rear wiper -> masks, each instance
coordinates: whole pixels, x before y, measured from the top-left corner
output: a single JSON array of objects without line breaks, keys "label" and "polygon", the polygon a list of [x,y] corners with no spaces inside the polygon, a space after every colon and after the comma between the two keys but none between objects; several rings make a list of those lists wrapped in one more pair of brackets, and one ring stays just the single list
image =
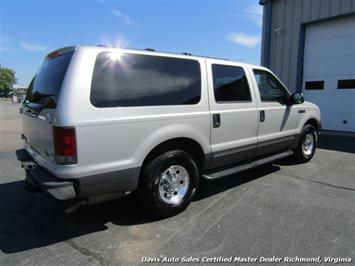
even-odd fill
[{"label": "rear wiper", "polygon": [[41,93],[40,91],[36,91],[26,100],[25,101],[24,106],[27,111],[39,113],[40,112],[45,108],[55,108],[56,106],[55,100],[53,99],[55,95],[56,94],[49,94]]},{"label": "rear wiper", "polygon": [[43,104],[30,102],[27,104],[26,103],[26,107],[30,109],[38,110],[39,109],[43,109]]},{"label": "rear wiper", "polygon": [[35,93],[34,91],[33,97],[37,97],[44,98],[48,97],[55,96],[54,94],[47,94],[41,93],[37,91]]}]

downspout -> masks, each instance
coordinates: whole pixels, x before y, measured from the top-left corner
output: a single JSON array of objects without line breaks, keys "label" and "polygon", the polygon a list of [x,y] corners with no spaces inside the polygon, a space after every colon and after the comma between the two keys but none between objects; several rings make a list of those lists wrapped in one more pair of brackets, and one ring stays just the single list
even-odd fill
[{"label": "downspout", "polygon": [[296,92],[302,92],[303,74],[303,66],[304,58],[305,38],[305,24],[303,24],[300,26],[299,37],[299,45],[297,61],[297,65],[296,84]]},{"label": "downspout", "polygon": [[263,6],[263,17],[262,36],[262,40],[261,61],[261,65],[270,68],[270,56],[271,36],[271,32],[272,12],[272,1],[270,0],[259,0],[259,4]]}]

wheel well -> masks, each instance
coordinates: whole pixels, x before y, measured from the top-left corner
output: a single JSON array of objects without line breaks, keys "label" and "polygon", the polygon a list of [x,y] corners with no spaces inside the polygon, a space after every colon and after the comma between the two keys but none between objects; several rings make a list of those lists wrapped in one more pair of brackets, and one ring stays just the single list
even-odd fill
[{"label": "wheel well", "polygon": [[318,133],[319,133],[319,124],[317,120],[313,118],[312,118],[308,120],[307,121],[305,124],[306,125],[308,124],[314,126]]},{"label": "wheel well", "polygon": [[154,158],[162,153],[176,149],[183,150],[187,152],[193,157],[197,164],[200,170],[202,170],[204,166],[205,162],[205,156],[202,148],[200,144],[194,140],[187,138],[174,138],[176,139],[171,139],[163,142],[157,146],[152,150],[149,153],[144,160],[142,166],[142,168]]}]

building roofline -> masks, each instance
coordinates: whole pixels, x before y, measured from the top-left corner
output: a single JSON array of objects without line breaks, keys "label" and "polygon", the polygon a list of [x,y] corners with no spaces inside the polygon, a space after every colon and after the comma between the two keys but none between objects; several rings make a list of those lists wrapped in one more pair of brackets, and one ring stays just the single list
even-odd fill
[{"label": "building roofline", "polygon": [[259,0],[259,4],[262,5],[264,5],[268,3],[269,2],[271,2],[271,0]]}]

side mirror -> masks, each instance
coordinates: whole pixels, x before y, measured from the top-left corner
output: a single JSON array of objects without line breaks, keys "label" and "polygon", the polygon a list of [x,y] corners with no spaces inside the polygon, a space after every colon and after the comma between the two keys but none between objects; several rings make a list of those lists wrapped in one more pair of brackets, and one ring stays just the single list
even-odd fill
[{"label": "side mirror", "polygon": [[304,102],[304,98],[303,93],[297,92],[295,94],[294,92],[291,96],[291,100],[292,98],[291,102],[294,104],[302,104]]}]

